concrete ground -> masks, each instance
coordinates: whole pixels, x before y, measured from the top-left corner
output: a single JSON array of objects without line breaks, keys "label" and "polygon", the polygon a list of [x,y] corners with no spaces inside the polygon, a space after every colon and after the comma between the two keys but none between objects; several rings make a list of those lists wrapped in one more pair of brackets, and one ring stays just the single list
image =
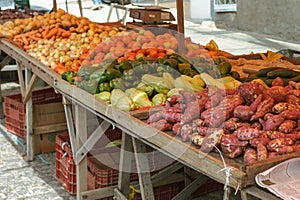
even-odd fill
[{"label": "concrete ground", "polygon": [[[7,132],[4,126],[3,118],[0,129],[0,199],[16,199],[20,200],[43,199],[73,199],[77,198],[68,194],[58,182],[55,178],[55,154],[51,153],[43,154],[35,156],[34,162],[25,162],[23,157],[24,155],[24,141]],[[277,51],[283,49],[289,49],[300,50],[300,45],[298,41],[284,41],[279,38],[275,38],[269,36],[235,30],[229,30],[225,28],[217,28],[216,23],[209,21],[204,21],[196,23],[185,20],[185,36],[190,37],[195,42],[202,44],[207,44],[212,38],[218,44],[220,49],[224,50],[236,55],[245,54],[252,52],[265,52],[268,50]],[[91,20],[97,22],[106,22],[109,8],[106,4],[101,10],[93,11],[87,8],[92,6],[92,1],[83,0],[83,14]],[[51,10],[52,6],[52,1],[31,0],[32,8],[38,8]],[[73,14],[79,16],[78,4],[74,1],[68,1],[68,12]],[[223,198],[223,190],[218,191],[202,197],[198,199],[213,199],[218,200]],[[176,11],[174,3],[166,2],[159,5],[173,7],[169,10],[176,16]],[[12,91],[12,88],[4,88],[8,85],[3,83],[2,88],[4,95]],[[58,0],[58,7],[66,10],[66,5],[64,0]],[[230,199],[240,199],[240,195],[231,194]],[[118,21],[114,11],[110,21]],[[133,21],[128,16],[127,21]]]}]

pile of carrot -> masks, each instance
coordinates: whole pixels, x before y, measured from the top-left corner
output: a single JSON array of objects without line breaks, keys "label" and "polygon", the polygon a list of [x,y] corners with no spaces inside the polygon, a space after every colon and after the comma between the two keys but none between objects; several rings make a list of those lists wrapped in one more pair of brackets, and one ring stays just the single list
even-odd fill
[{"label": "pile of carrot", "polygon": [[34,30],[24,33],[14,36],[13,41],[13,42],[21,48],[25,50],[28,49],[28,46],[37,42],[37,41],[46,39],[47,40],[51,40],[53,41],[58,38],[68,38],[71,34],[71,32],[59,27],[58,25],[53,27],[49,26],[45,26],[40,28],[36,30]]}]

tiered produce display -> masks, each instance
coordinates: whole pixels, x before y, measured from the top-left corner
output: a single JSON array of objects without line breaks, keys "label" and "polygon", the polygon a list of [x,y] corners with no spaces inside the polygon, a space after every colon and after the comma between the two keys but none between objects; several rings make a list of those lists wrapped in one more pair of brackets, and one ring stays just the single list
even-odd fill
[{"label": "tiered produce display", "polygon": [[[300,75],[299,66],[285,59],[283,55],[272,52],[257,54],[258,58],[254,59],[249,59],[232,55],[219,49],[215,42],[211,41],[206,45],[194,44],[190,39],[185,38],[184,54],[177,53],[178,47],[177,35],[170,32],[158,35],[148,30],[126,31],[121,27],[112,27],[94,23],[83,17],[76,17],[61,10],[48,14],[26,19],[16,19],[0,25],[0,35],[7,38],[25,51],[34,58],[39,60],[57,73],[70,84],[78,87],[92,94],[105,104],[114,106],[124,111],[145,110],[154,107],[161,108],[147,118],[147,123],[159,130],[172,134],[185,142],[191,142],[195,145],[200,146],[201,151],[208,153],[215,148],[220,148],[225,155],[230,158],[244,157],[245,163],[251,163],[275,156],[298,151],[300,147],[299,143],[300,135],[300,92],[299,87]],[[250,67],[250,71],[242,70]]]}]

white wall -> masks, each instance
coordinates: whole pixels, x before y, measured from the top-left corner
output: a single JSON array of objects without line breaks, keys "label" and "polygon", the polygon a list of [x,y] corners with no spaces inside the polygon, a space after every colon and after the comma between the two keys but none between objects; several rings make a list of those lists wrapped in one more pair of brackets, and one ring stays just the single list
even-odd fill
[{"label": "white wall", "polygon": [[190,17],[193,19],[211,19],[211,0],[190,0]]}]

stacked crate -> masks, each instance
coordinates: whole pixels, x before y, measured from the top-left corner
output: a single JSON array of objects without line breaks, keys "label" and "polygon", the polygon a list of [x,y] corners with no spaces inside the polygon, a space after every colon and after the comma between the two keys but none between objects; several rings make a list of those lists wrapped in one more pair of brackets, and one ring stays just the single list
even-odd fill
[{"label": "stacked crate", "polygon": [[[117,129],[111,129],[111,128],[106,131],[104,135],[96,144],[97,148],[92,154],[89,152],[87,161],[88,173],[87,180],[88,186],[88,190],[107,187],[117,185],[118,181],[119,172],[117,168],[118,164],[119,163],[115,163],[115,168],[111,165],[106,166],[100,161],[103,159],[97,159],[91,155],[100,154],[107,156],[112,156],[116,155],[116,160],[118,161],[120,152],[120,147],[112,146],[107,148],[107,145],[109,142],[121,139],[122,134],[121,130]],[[70,194],[75,195],[76,193],[76,166],[74,162],[70,145],[69,137],[67,133],[57,135],[56,140],[56,177],[58,180]],[[168,200],[175,196],[180,190],[181,186],[179,182],[174,183],[161,186],[154,187],[155,199],[160,200]],[[133,182],[138,180],[138,176],[137,173],[131,173],[130,177],[130,181]],[[141,195],[139,194],[135,194],[134,200],[141,200]],[[107,198],[103,198],[100,200],[112,200],[114,197],[108,197]],[[157,162],[157,159],[161,159],[163,157],[158,157],[152,161]],[[160,170],[156,170],[151,173],[154,174]],[[156,167],[152,167],[153,169]]]}]

